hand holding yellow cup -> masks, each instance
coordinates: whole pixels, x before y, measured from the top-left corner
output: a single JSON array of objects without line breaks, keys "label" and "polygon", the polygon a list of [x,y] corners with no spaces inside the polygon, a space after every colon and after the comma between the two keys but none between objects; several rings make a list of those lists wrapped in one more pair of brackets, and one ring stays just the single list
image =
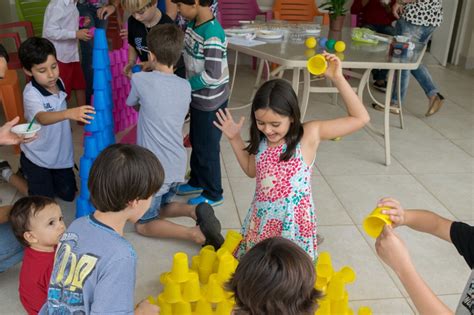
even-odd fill
[{"label": "hand holding yellow cup", "polygon": [[364,219],[363,224],[363,228],[366,233],[373,238],[377,238],[380,234],[386,224],[391,225],[392,223],[388,215],[382,213],[383,210],[390,210],[390,207],[378,207],[373,210],[371,214]]},{"label": "hand holding yellow cup", "polygon": [[314,75],[320,75],[324,73],[326,71],[327,67],[327,63],[326,59],[323,55],[319,54],[318,54],[308,59],[307,64],[307,68],[310,73]]}]

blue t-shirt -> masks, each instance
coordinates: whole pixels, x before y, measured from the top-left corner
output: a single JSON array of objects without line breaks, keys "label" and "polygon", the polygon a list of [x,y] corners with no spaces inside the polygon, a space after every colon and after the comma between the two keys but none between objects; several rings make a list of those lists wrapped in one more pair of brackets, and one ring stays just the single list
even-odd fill
[{"label": "blue t-shirt", "polygon": [[131,244],[111,228],[101,223],[91,215],[75,220],[63,235],[56,253],[54,265],[49,285],[47,302],[38,314],[134,314],[134,292],[136,276],[136,254]]}]

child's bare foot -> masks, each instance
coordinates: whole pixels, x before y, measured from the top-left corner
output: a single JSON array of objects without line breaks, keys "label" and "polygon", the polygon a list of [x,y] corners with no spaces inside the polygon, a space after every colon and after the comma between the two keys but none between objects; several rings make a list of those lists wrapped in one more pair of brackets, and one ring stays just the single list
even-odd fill
[{"label": "child's bare foot", "polygon": [[202,245],[205,243],[206,239],[206,238],[199,227],[200,226],[190,227],[190,235],[192,240],[196,243]]}]

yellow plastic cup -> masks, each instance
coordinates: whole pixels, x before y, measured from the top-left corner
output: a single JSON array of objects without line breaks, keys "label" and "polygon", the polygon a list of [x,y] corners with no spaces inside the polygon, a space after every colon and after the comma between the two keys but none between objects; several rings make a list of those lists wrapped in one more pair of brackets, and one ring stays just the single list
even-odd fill
[{"label": "yellow plastic cup", "polygon": [[184,283],[182,297],[183,295],[183,300],[187,302],[194,302],[198,301],[201,297],[201,293],[199,280],[198,275],[196,272],[190,272],[188,281]]},{"label": "yellow plastic cup", "polygon": [[180,284],[172,280],[170,276],[166,276],[163,295],[165,301],[172,304],[177,302],[182,301],[181,290]]},{"label": "yellow plastic cup", "polygon": [[351,267],[347,266],[343,266],[339,272],[340,273],[342,274],[343,280],[346,283],[350,283],[354,282],[356,278],[356,274],[354,270]]},{"label": "yellow plastic cup", "polygon": [[238,232],[233,230],[229,230],[226,235],[226,237],[222,247],[226,248],[229,252],[229,253],[233,254],[243,238],[242,235]]},{"label": "yellow plastic cup", "polygon": [[344,300],[344,292],[345,292],[343,279],[342,274],[338,273],[336,273],[329,282],[327,290],[327,294],[328,296],[331,301],[335,301]]},{"label": "yellow plastic cup", "polygon": [[320,75],[324,73],[326,71],[327,67],[327,62],[324,56],[320,54],[317,54],[310,58],[307,62],[307,68],[310,73],[314,75]]},{"label": "yellow plastic cup", "polygon": [[200,257],[197,255],[192,257],[191,268],[189,268],[193,271],[196,271],[197,272],[199,268],[199,263]]},{"label": "yellow plastic cup", "polygon": [[235,269],[234,259],[232,255],[231,255],[227,253],[223,255],[222,256],[219,262],[218,271],[217,273],[218,279],[221,283],[227,282],[230,278],[233,273],[234,273]]},{"label": "yellow plastic cup", "polygon": [[150,304],[157,305],[157,302],[153,296],[148,296],[147,299]]},{"label": "yellow plastic cup", "polygon": [[325,292],[327,288],[328,280],[327,278],[321,277],[318,276],[315,282],[315,289],[319,290],[320,291]]},{"label": "yellow plastic cup", "polygon": [[204,315],[213,315],[213,312],[211,304],[204,299],[200,299],[197,303],[196,305],[195,314]]},{"label": "yellow plastic cup", "polygon": [[170,304],[165,301],[164,295],[162,292],[157,298],[157,303],[160,308],[160,315],[173,315],[172,307],[171,304]]},{"label": "yellow plastic cup", "polygon": [[186,315],[192,315],[191,306],[192,305],[188,302],[181,301],[172,305],[173,313],[173,314]]},{"label": "yellow plastic cup", "polygon": [[216,307],[215,315],[227,315],[231,314],[233,309],[233,305],[226,300],[223,300],[223,301],[217,304],[217,309]]},{"label": "yellow plastic cup", "polygon": [[329,315],[331,314],[330,305],[330,301],[327,299],[323,299],[319,301],[318,302],[319,305],[315,315]]},{"label": "yellow plastic cup", "polygon": [[363,228],[366,233],[373,238],[377,238],[380,234],[386,224],[393,224],[388,215],[380,213],[383,210],[389,210],[389,207],[378,207],[373,210],[371,214],[366,217],[363,222]]},{"label": "yellow plastic cup", "polygon": [[166,277],[170,275],[170,272],[164,272],[160,274],[159,278],[159,282],[163,285],[164,285],[166,281]]},{"label": "yellow plastic cup", "polygon": [[358,315],[372,315],[372,311],[370,307],[366,306],[361,306],[358,310]]},{"label": "yellow plastic cup", "polygon": [[179,252],[174,255],[173,260],[171,275],[170,275],[173,280],[179,283],[187,282],[189,278],[188,257],[184,252]]},{"label": "yellow plastic cup", "polygon": [[316,273],[318,278],[321,277],[325,278],[330,279],[333,273],[333,270],[330,253],[326,252],[321,252],[318,256],[318,258],[316,266]]},{"label": "yellow plastic cup", "polygon": [[208,249],[210,248],[205,247],[201,249],[199,257],[199,269],[205,269],[212,270],[214,262],[217,256],[215,251]]},{"label": "yellow plastic cup", "polygon": [[209,282],[207,288],[207,290],[205,296],[207,301],[211,303],[219,303],[225,300],[225,295],[222,287],[217,278],[217,274],[211,274],[209,277]]}]

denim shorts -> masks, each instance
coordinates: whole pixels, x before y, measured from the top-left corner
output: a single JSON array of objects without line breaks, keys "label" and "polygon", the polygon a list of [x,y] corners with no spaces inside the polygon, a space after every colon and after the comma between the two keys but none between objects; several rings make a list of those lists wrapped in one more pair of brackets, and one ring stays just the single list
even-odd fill
[{"label": "denim shorts", "polygon": [[171,202],[171,201],[176,195],[179,183],[175,183],[167,184],[165,183],[160,189],[153,197],[150,208],[147,211],[138,221],[137,223],[142,224],[146,223],[159,218],[160,209],[167,204]]},{"label": "denim shorts", "polygon": [[23,257],[23,247],[17,240],[14,235],[9,223],[0,224],[0,273],[5,271],[21,261]]}]

